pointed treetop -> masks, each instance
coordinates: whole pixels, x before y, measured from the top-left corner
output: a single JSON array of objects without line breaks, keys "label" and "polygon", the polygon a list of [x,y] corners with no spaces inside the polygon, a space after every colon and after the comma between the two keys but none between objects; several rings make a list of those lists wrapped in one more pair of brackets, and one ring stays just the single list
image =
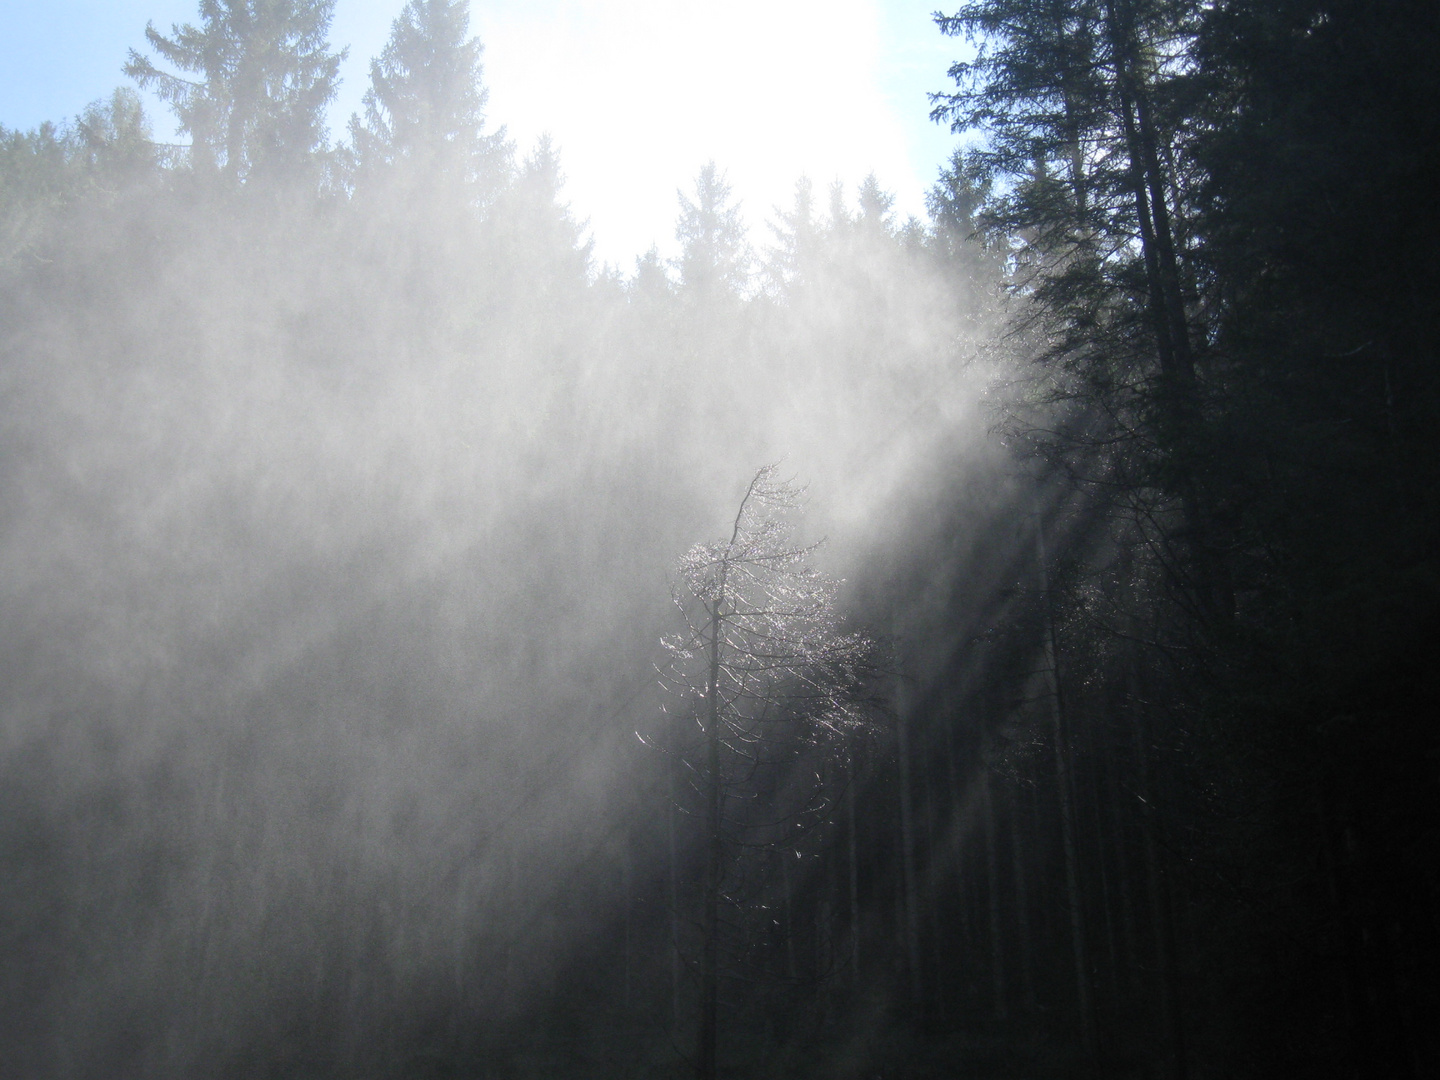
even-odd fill
[{"label": "pointed treetop", "polygon": [[750,258],[739,203],[731,200],[732,190],[723,173],[712,160],[702,168],[695,182],[693,199],[678,191],[681,211],[675,234],[682,247],[678,264],[682,288],[702,297],[711,297],[725,293],[738,294],[747,283]]},{"label": "pointed treetop", "polygon": [[488,92],[483,84],[482,43],[469,35],[469,0],[409,0],[392,25],[391,36],[380,57],[371,63],[370,86],[363,99],[365,118],[353,117],[350,128],[362,169],[407,162],[421,171],[456,176],[465,181],[480,181],[504,154],[504,130],[488,136],[484,131]]},{"label": "pointed treetop", "polygon": [[891,227],[890,215],[895,200],[893,195],[882,189],[875,174],[871,172],[860,185],[858,193],[859,223],[864,227],[888,232]]},{"label": "pointed treetop", "polygon": [[765,273],[771,287],[780,290],[806,278],[821,249],[823,231],[816,217],[813,185],[809,178],[803,176],[797,181],[791,210],[776,208],[777,221],[769,224],[777,242],[768,255]]},{"label": "pointed treetop", "polygon": [[181,71],[198,76],[195,80],[158,68],[151,59],[132,49],[125,70],[143,88],[152,89],[174,109],[182,133],[191,137],[190,162],[199,171],[221,172],[238,183],[258,174],[298,170],[324,150],[328,136],[324,113],[336,90],[339,65],[346,52],[330,52],[327,37],[335,0],[200,0],[201,25],[175,25],[169,38],[147,23],[146,39],[159,58]]}]

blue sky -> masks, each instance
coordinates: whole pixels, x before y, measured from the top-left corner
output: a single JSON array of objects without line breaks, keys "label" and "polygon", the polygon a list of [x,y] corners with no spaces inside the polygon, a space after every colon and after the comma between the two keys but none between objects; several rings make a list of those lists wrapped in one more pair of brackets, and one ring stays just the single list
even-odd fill
[{"label": "blue sky", "polygon": [[[896,195],[898,212],[923,214],[923,196],[955,140],[928,120],[926,92],[946,87],[945,70],[962,43],[940,36],[930,17],[934,3],[892,0],[734,0],[723,6],[692,0],[472,0],[472,30],[485,42],[491,123],[506,125],[522,154],[545,131],[559,147],[569,183],[565,192],[578,216],[589,220],[598,258],[629,268],[635,255],[656,243],[664,254],[672,251],[676,194],[712,156],[727,171],[759,244],[769,239],[764,223],[803,172],[821,189],[838,178],[852,191],[870,170]],[[166,33],[171,23],[197,20],[196,0],[23,0],[0,7],[0,124],[17,129],[67,119],[126,81],[121,71],[129,47],[142,47],[147,19]],[[331,45],[351,48],[330,125],[338,137],[365,88],[369,59],[381,49],[403,0],[337,0]],[[157,134],[169,135],[169,115],[152,106]]]}]

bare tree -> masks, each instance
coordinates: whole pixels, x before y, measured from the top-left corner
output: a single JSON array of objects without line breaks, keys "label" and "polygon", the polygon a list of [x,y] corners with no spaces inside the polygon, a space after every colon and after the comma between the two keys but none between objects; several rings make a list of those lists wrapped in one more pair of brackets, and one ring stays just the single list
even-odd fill
[{"label": "bare tree", "polygon": [[818,762],[875,722],[879,707],[872,689],[880,669],[876,644],[867,634],[843,631],[835,602],[838,583],[817,570],[810,561],[819,545],[797,545],[786,515],[798,508],[803,491],[777,478],[773,464],[758,471],[741,500],[729,539],[693,547],[679,561],[676,599],[687,628],[663,642],[670,656],[661,681],[691,711],[698,737],[677,750],[702,809],[705,849],[702,893],[700,983],[701,1005],[696,1064],[699,1080],[715,1080],[717,1055],[720,910],[722,902],[740,904],[742,891],[732,889],[739,852],[789,843],[798,830],[826,819],[833,800]]}]

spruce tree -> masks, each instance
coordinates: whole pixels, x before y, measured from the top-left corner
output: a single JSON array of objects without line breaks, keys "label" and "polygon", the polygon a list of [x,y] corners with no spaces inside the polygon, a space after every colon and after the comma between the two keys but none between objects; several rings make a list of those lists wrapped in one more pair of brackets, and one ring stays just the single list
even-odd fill
[{"label": "spruce tree", "polygon": [[769,225],[777,243],[768,252],[763,271],[767,289],[777,296],[784,293],[788,287],[800,283],[813,274],[823,239],[820,223],[816,220],[813,184],[808,177],[801,177],[796,183],[793,201],[790,210],[776,209],[778,220]]},{"label": "spruce tree", "polygon": [[147,23],[146,39],[158,58],[196,79],[161,69],[150,58],[132,49],[125,70],[142,88],[152,89],[174,109],[182,133],[190,136],[189,165],[201,174],[221,174],[234,184],[265,176],[298,175],[315,162],[328,143],[325,111],[336,91],[339,65],[346,52],[331,52],[327,38],[335,0],[200,0],[201,25],[175,25],[169,38]]},{"label": "spruce tree", "polygon": [[682,247],[677,265],[682,290],[702,303],[713,301],[725,295],[737,296],[748,281],[750,257],[738,203],[732,200],[732,190],[723,171],[712,161],[702,167],[695,182],[693,199],[682,192],[678,193],[681,211],[675,235]]},{"label": "spruce tree", "polygon": [[394,23],[390,38],[379,58],[371,63],[369,88],[364,97],[365,118],[352,117],[350,130],[361,175],[399,166],[416,182],[458,182],[475,194],[493,193],[503,167],[506,147],[504,129],[492,134],[485,133],[487,91],[482,82],[482,43],[469,35],[468,0],[410,0]]},{"label": "spruce tree", "polygon": [[1157,527],[1173,586],[1211,625],[1222,627],[1233,605],[1216,520],[1222,515],[1209,479],[1200,349],[1207,337],[1194,296],[1200,269],[1185,242],[1193,223],[1193,178],[1185,169],[1192,124],[1178,105],[1191,93],[1192,70],[1170,59],[1191,50],[1198,28],[1196,7],[1187,0],[1090,0],[1037,4],[1013,0],[979,0],[938,21],[943,32],[975,41],[977,57],[949,69],[958,90],[935,96],[934,117],[984,139],[960,164],[967,188],[989,192],[977,220],[1012,248],[1013,288],[1025,301],[1022,317],[1040,364],[1036,400],[1068,406],[1069,420],[1022,415],[1015,425],[1046,453],[1124,492],[1142,518]]}]

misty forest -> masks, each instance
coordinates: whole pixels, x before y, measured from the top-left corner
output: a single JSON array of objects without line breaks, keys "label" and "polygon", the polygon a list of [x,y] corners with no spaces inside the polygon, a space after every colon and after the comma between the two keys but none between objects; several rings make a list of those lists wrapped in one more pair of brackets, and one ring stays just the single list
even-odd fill
[{"label": "misty forest", "polygon": [[[1440,1075],[1440,728],[1440,521],[1440,7],[1420,0],[974,0],[934,19],[955,50],[930,102],[957,149],[928,194],[928,220],[901,220],[882,185],[805,180],[749,234],[722,161],[704,166],[674,203],[675,256],[601,265],[565,194],[563,145],[518,146],[492,115],[466,0],[407,0],[346,131],[326,130],[344,44],[328,40],[334,0],[201,0],[194,24],[137,29],[123,86],[76,117],[0,134],[0,1071],[19,1078],[961,1078],[1415,1078]],[[141,90],[174,115],[146,116]]]}]

